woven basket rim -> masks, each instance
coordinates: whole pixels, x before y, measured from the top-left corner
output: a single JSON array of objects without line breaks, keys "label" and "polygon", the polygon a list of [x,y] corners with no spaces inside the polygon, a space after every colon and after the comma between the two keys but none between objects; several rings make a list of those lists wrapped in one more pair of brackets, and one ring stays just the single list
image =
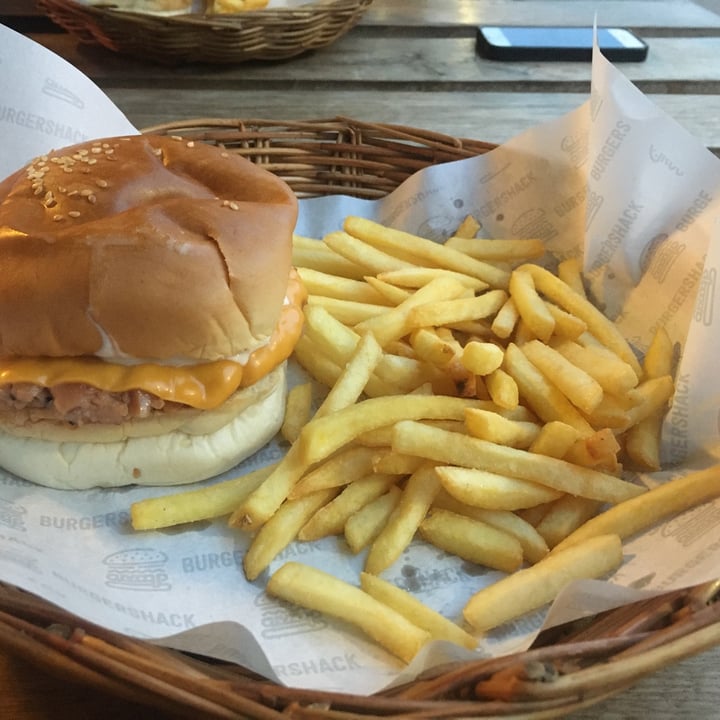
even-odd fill
[{"label": "woven basket rim", "polygon": [[402,686],[367,697],[344,692],[314,691],[282,686],[237,666],[179,652],[99,627],[38,597],[7,584],[0,582],[0,646],[7,652],[58,676],[126,700],[187,715],[194,712],[205,718],[280,719],[297,710],[308,720],[335,720],[349,715],[360,720],[376,720],[398,716],[406,720],[426,720],[429,716],[458,720],[469,717],[511,720],[551,720],[594,705],[628,689],[638,681],[667,666],[720,645],[720,580],[694,587],[666,593],[603,613],[595,619],[604,632],[588,635],[587,620],[554,629],[558,637],[524,652],[445,666]]},{"label": "woven basket rim", "polygon": [[[302,197],[342,193],[369,199],[383,197],[418,169],[428,165],[468,158],[489,152],[496,147],[495,143],[452,136],[441,132],[392,123],[380,123],[339,116],[328,118],[293,120],[281,120],[261,118],[200,118],[162,123],[144,128],[143,132],[185,136],[226,146],[281,176]],[[325,178],[324,182],[317,181],[320,175]]]},{"label": "woven basket rim", "polygon": [[121,9],[113,6],[112,0],[90,4],[86,4],[77,0],[50,0],[55,5],[64,5],[70,8],[85,9],[105,15],[136,19],[140,22],[151,22],[157,20],[174,25],[188,24],[206,26],[228,25],[235,26],[249,23],[257,25],[263,23],[283,23],[294,18],[302,18],[319,13],[328,13],[361,7],[370,4],[371,0],[310,0],[298,6],[255,9],[234,13],[218,13],[214,14],[196,13],[185,13],[174,15],[162,15]]},{"label": "woven basket rim", "polygon": [[37,0],[38,5],[52,20],[86,44],[98,44],[116,52],[170,65],[187,62],[238,63],[253,60],[282,60],[329,45],[349,31],[360,19],[373,0],[312,0],[298,7],[262,9],[233,14],[194,14],[163,16],[82,4],[73,0]]},{"label": "woven basket rim", "polygon": [[[542,633],[530,651],[492,659],[480,659],[437,669],[407,685],[368,697],[349,694],[306,691],[282,687],[239,667],[182,654],[100,628],[33,595],[0,582],[0,647],[44,668],[115,695],[162,708],[195,712],[197,717],[282,718],[297,711],[305,720],[333,720],[340,717],[383,718],[401,715],[406,720],[431,717],[460,718],[471,716],[531,720],[554,718],[597,703],[628,688],[642,678],[666,666],[720,644],[720,584],[719,580],[696,587],[673,591],[604,613],[588,624],[587,620]],[[176,135],[218,144],[282,176],[288,175],[290,184],[301,197],[343,192],[361,197],[382,197],[421,167],[467,158],[493,150],[494,144],[406,126],[336,117],[314,120],[203,118],[176,121],[145,128],[143,132]]]}]

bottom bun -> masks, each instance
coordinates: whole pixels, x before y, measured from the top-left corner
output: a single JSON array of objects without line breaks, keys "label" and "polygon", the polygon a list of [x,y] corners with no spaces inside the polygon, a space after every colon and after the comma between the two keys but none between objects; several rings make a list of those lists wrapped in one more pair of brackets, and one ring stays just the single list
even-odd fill
[{"label": "bottom bun", "polygon": [[[75,429],[78,441],[57,441],[28,436],[27,431],[21,436],[0,430],[0,466],[15,475],[40,485],[60,489],[87,489],[95,487],[115,487],[127,485],[177,485],[201,481],[230,469],[268,443],[280,428],[284,415],[286,392],[286,374],[284,364],[254,386],[241,390],[229,400],[237,403],[238,395],[245,396],[241,411],[219,427],[203,435],[176,429],[156,435],[144,435],[108,442],[80,439],[83,427]],[[222,406],[216,411],[204,411],[208,415],[226,413]]]}]

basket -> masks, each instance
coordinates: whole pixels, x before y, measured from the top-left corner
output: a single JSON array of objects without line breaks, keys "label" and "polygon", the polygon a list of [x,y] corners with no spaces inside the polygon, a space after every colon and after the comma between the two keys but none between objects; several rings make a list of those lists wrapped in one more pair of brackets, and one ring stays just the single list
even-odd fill
[{"label": "basket", "polygon": [[[264,720],[290,717],[315,720],[402,718],[406,720],[477,717],[534,720],[556,718],[599,702],[626,689],[644,677],[664,667],[720,644],[720,580],[700,586],[674,591],[543,632],[529,651],[493,659],[483,659],[441,667],[409,684],[368,697],[344,693],[301,690],[280,686],[240,667],[160,647],[97,627],[24,591],[0,583],[0,647],[55,674],[110,694],[187,717]],[[146,128],[145,132],[176,135],[221,145],[284,178],[301,198],[343,193],[363,198],[380,198],[422,167],[483,154],[494,146],[407,127],[336,119],[300,122],[198,119]]]},{"label": "basket", "polygon": [[353,28],[373,0],[317,0],[298,7],[249,11],[237,14],[207,15],[193,14],[165,17],[147,14],[114,10],[110,7],[84,5],[72,0],[38,0],[38,5],[52,20],[79,39],[82,43],[99,44],[113,51],[164,64],[179,64],[193,62],[220,63],[238,63],[253,60],[282,60],[328,45]]}]

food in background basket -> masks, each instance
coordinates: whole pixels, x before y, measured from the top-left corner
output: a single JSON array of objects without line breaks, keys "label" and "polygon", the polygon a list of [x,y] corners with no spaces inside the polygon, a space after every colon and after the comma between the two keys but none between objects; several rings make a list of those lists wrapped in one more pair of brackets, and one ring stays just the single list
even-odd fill
[{"label": "food in background basket", "polygon": [[262,9],[268,5],[269,0],[107,0],[90,0],[89,4],[109,9],[158,15],[178,15],[194,13],[221,14],[227,14],[243,12],[251,10]]},{"label": "food in background basket", "polygon": [[297,199],[285,182],[236,155],[208,145],[171,137],[132,136],[92,141],[45,155],[0,183],[0,256],[4,273],[0,279],[0,466],[35,483],[63,488],[192,482],[223,472],[267,443],[282,424],[285,398],[285,364],[302,330],[304,289],[291,265],[292,232],[297,216]]},{"label": "food in background basket", "polygon": [[234,13],[265,8],[268,4],[268,0],[207,0],[206,12],[211,13]]},{"label": "food in background basket", "polygon": [[198,9],[198,0],[86,0],[87,4],[108,9],[160,15],[178,15],[191,13]]}]

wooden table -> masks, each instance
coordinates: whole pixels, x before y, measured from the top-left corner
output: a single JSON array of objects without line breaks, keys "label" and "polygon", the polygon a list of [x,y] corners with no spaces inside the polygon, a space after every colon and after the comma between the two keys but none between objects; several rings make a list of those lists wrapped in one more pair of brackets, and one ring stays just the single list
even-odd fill
[{"label": "wooden table", "polygon": [[[376,0],[360,25],[329,48],[285,62],[228,66],[186,66],[170,68],[116,55],[99,47],[84,47],[32,10],[32,0],[3,0],[0,21],[21,30],[71,62],[94,80],[139,128],[171,120],[202,117],[255,117],[281,119],[308,119],[343,115],[365,120],[406,124],[499,143],[536,124],[557,117],[586,100],[589,89],[590,67],[584,63],[501,63],[479,59],[474,51],[475,25],[482,23],[589,25],[597,9],[600,24],[631,27],[650,44],[648,61],[621,65],[623,72],[659,105],[718,155],[720,146],[720,0],[689,1],[675,0],[463,0]],[[720,717],[720,648],[657,673],[622,695],[572,717],[578,720],[648,716],[663,720],[684,716],[705,720]],[[0,656],[0,716],[20,720],[79,718],[83,720],[126,718],[163,718],[163,714],[107,698],[38,673],[23,661]]]}]

